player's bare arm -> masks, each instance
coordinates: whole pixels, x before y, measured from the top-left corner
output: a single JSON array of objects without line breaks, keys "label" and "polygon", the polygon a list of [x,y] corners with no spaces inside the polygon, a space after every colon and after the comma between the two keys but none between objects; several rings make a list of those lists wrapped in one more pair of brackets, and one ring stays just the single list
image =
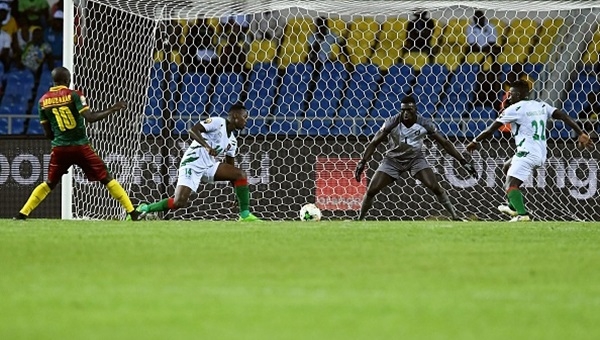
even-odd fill
[{"label": "player's bare arm", "polygon": [[359,183],[363,171],[364,171],[366,164],[370,159],[377,148],[378,145],[387,140],[388,135],[392,129],[383,128],[378,131],[367,147],[363,156],[361,160],[357,165],[355,172],[355,178]]},{"label": "player's bare arm", "polygon": [[100,121],[106,118],[110,115],[121,110],[126,108],[127,106],[126,102],[122,101],[119,101],[109,108],[105,110],[93,112],[89,111],[91,110],[86,110],[80,113],[83,115],[87,122],[91,123],[95,122]]},{"label": "player's bare arm", "polygon": [[477,150],[479,146],[479,142],[480,142],[489,138],[503,125],[504,125],[502,122],[494,121],[487,129],[483,131],[477,136],[466,146],[466,150],[471,153],[476,150]]},{"label": "player's bare arm", "polygon": [[475,169],[473,164],[464,158],[462,154],[456,149],[453,143],[452,143],[442,135],[437,132],[429,136],[434,140],[449,154],[454,158],[459,161],[460,164],[473,176],[477,177],[477,172]]},{"label": "player's bare arm", "polygon": [[582,130],[578,124],[567,114],[560,110],[555,110],[552,115],[552,118],[555,119],[560,120],[564,122],[576,132],[578,136],[578,142],[582,144],[585,148],[592,149],[594,146],[594,144],[590,137],[586,132]]},{"label": "player's bare arm", "polygon": [[193,140],[197,142],[209,151],[210,156],[217,156],[219,152],[219,151],[212,148],[201,134],[206,132],[206,131],[205,127],[200,123],[196,123],[189,131],[189,133]]}]

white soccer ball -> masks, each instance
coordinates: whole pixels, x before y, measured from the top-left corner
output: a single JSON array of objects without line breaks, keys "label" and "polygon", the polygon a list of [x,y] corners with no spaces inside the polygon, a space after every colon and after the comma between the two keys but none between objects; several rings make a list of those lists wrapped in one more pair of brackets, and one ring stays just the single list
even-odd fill
[{"label": "white soccer ball", "polygon": [[322,215],[321,210],[314,204],[311,203],[304,205],[300,210],[299,216],[302,221],[318,221],[321,219]]}]

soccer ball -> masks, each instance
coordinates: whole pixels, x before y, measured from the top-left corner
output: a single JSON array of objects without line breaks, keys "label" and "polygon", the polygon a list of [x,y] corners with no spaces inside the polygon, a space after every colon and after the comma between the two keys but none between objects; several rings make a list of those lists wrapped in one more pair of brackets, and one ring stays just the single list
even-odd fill
[{"label": "soccer ball", "polygon": [[302,221],[318,221],[321,219],[322,215],[321,210],[314,204],[311,203],[304,205],[300,210],[299,216]]}]

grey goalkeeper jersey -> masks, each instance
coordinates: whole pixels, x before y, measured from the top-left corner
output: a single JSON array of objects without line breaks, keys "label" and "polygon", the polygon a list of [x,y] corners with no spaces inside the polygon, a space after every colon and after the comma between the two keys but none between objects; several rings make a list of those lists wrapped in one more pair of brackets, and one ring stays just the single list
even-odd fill
[{"label": "grey goalkeeper jersey", "polygon": [[438,131],[437,126],[430,120],[419,115],[417,115],[416,123],[409,128],[401,123],[401,113],[386,119],[381,129],[390,132],[388,136],[388,149],[386,153],[386,157],[395,158],[408,159],[412,158],[423,157],[422,151],[423,141],[426,135],[434,134]]}]

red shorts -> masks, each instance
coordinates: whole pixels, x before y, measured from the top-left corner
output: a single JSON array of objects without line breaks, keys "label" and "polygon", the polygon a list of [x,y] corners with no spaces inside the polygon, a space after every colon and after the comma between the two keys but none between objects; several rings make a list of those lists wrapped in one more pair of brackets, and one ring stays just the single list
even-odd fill
[{"label": "red shorts", "polygon": [[105,179],[109,174],[104,162],[89,145],[83,145],[79,146],[57,146],[52,149],[49,165],[48,178],[48,182],[55,183],[59,181],[62,176],[67,172],[70,166],[75,165],[79,166],[84,172],[89,181],[99,181]]}]

